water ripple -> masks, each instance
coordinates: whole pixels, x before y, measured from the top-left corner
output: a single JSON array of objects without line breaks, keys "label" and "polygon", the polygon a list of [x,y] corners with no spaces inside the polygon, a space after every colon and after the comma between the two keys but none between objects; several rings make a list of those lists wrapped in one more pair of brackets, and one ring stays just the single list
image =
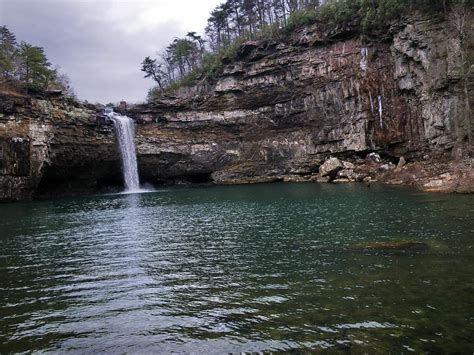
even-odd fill
[{"label": "water ripple", "polygon": [[[473,346],[474,321],[466,315],[473,314],[472,292],[474,202],[470,196],[443,196],[442,203],[429,194],[413,194],[411,190],[372,187],[369,192],[364,186],[277,185],[164,190],[142,195],[112,195],[89,198],[0,206],[0,295],[0,345],[3,352],[47,351],[110,352],[173,352],[212,353],[266,351],[300,351],[325,350],[364,352],[404,352],[409,348],[419,352],[469,352]],[[395,240],[415,240],[430,245],[426,253],[368,254],[351,252],[351,246]]]}]

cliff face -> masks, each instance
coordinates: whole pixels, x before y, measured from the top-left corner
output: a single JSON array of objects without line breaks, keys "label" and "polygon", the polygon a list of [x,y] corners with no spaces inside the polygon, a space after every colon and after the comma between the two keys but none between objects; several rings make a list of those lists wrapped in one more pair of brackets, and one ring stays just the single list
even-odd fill
[{"label": "cliff face", "polygon": [[[291,43],[249,42],[240,49],[240,61],[228,66],[213,88],[195,86],[183,91],[179,97],[139,108],[130,114],[143,124],[138,126],[138,147],[142,174],[149,179],[191,176],[210,178],[216,182],[227,182],[253,176],[278,176],[292,174],[302,175],[316,172],[327,155],[364,155],[370,151],[379,151],[394,158],[404,156],[409,159],[419,159],[425,156],[461,155],[471,149],[473,120],[471,107],[473,102],[472,77],[466,78],[468,58],[472,57],[472,43],[466,43],[469,36],[462,36],[453,13],[449,21],[410,19],[394,30],[393,40],[385,42],[363,40],[358,36],[345,32],[346,37],[330,40],[314,28],[307,28],[294,35]],[[471,33],[473,28],[462,29]]]},{"label": "cliff face", "polygon": [[0,199],[5,201],[30,199],[39,193],[54,194],[54,193],[94,191],[102,181],[120,181],[120,171],[112,127],[105,125],[98,125],[99,118],[96,112],[76,104],[67,102],[64,98],[55,98],[41,99],[16,95],[0,94]]},{"label": "cliff face", "polygon": [[[288,43],[248,42],[240,48],[238,61],[225,67],[224,73],[212,87],[200,85],[184,89],[175,97],[136,107],[126,113],[137,120],[136,137],[141,180],[152,183],[180,180],[223,183],[251,181],[256,178],[270,180],[289,175],[303,176],[317,173],[324,159],[331,155],[339,155],[353,160],[375,150],[395,161],[401,156],[411,160],[433,157],[451,157],[470,156],[474,123],[472,109],[474,96],[472,61],[474,55],[472,14],[468,13],[462,22],[459,13],[453,12],[447,21],[415,19],[406,20],[384,41],[362,39],[360,35],[346,31],[330,39],[315,28],[301,29]],[[98,112],[78,105],[69,104],[63,99],[38,99],[1,95],[0,102],[0,200],[15,200],[58,191],[91,191],[107,185],[121,184],[120,166],[112,126],[104,123]]]}]

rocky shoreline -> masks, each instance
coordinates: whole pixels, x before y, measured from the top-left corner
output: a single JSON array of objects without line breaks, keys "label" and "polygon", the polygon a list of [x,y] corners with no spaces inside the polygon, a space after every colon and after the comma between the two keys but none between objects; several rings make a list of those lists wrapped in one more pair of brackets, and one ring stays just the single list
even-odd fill
[{"label": "rocky shoreline", "polygon": [[319,172],[308,175],[257,176],[222,181],[221,184],[249,184],[279,182],[298,183],[364,183],[368,184],[379,183],[390,185],[399,185],[412,186],[423,192],[454,193],[469,194],[474,192],[474,159],[468,159],[442,162],[438,161],[418,161],[406,163],[402,158],[402,164],[396,164],[375,158],[380,156],[376,153],[370,153],[367,159],[357,159],[355,163],[340,160],[336,158],[330,158],[320,167]]}]

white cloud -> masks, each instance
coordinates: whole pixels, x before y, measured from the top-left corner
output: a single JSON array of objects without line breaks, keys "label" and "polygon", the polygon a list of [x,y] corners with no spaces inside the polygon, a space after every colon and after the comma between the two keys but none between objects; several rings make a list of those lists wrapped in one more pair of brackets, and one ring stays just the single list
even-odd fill
[{"label": "white cloud", "polygon": [[203,32],[210,11],[224,0],[100,0],[0,0],[0,24],[5,24],[17,35],[18,40],[25,40],[35,45],[44,47],[50,60],[61,67],[69,75],[80,98],[95,102],[116,102],[122,99],[133,101],[143,100],[152,82],[143,78],[140,68],[140,63],[145,56],[153,54],[170,43],[174,37],[183,35],[189,31]]}]

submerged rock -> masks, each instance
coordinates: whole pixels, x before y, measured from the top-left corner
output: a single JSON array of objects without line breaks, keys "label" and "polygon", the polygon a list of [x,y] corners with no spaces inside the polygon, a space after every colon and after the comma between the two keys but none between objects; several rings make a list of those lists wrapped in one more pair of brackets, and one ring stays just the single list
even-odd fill
[{"label": "submerged rock", "polygon": [[282,177],[282,178],[284,182],[298,183],[311,181],[311,176],[290,175],[286,175]]},{"label": "submerged rock", "polygon": [[233,179],[226,180],[222,182],[222,184],[227,185],[241,185],[250,184],[271,183],[280,182],[284,181],[284,177],[272,176],[259,176],[255,177],[245,177]]},{"label": "submerged rock", "polygon": [[377,242],[364,245],[358,245],[350,247],[348,250],[354,252],[390,253],[405,252],[425,252],[430,249],[428,244],[423,242],[411,241],[396,241],[392,242]]}]

